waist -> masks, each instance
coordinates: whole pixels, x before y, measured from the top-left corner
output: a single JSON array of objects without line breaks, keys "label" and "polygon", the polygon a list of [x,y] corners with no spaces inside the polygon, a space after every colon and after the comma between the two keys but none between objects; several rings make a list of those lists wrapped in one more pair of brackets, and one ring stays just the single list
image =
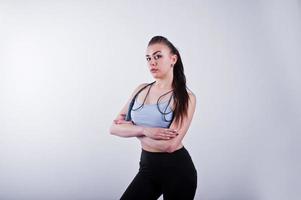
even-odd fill
[{"label": "waist", "polygon": [[[146,145],[144,145],[141,141],[141,146],[142,150],[147,151],[145,152],[160,153],[165,153],[157,149],[151,148],[150,146]],[[181,142],[176,149],[177,150],[181,149],[183,146],[183,145]],[[171,153],[165,152],[166,153],[170,154]]]},{"label": "waist", "polygon": [[150,163],[170,163],[175,161],[182,160],[191,159],[189,154],[187,150],[183,145],[181,148],[171,153],[165,152],[153,152],[142,149],[141,154],[140,161]]},{"label": "waist", "polygon": [[154,149],[149,149],[148,146],[143,146],[142,144],[142,150],[141,148],[142,154],[155,155],[159,155],[163,156],[166,155],[177,154],[181,152],[186,150],[187,151],[185,147],[181,144],[174,152],[168,152],[158,151]]}]

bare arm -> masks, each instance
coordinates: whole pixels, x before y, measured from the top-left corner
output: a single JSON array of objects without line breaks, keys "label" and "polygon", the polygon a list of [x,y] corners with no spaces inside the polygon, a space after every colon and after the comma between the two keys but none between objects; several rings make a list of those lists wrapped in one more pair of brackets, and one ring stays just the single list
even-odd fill
[{"label": "bare arm", "polygon": [[[145,84],[141,84],[136,88],[127,102],[123,107],[113,122],[110,127],[110,132],[113,136],[114,135],[122,137],[132,137],[143,136],[143,128],[135,125],[131,122],[125,121],[124,119],[126,114],[128,110],[129,105],[132,99],[138,90],[144,86],[145,86]],[[122,123],[120,122],[121,120],[122,122]]]},{"label": "bare arm", "polygon": [[175,137],[169,140],[155,140],[149,137],[142,136],[138,137],[137,138],[144,144],[148,146],[152,147],[161,151],[170,152],[171,152],[175,151],[178,146],[181,142],[189,128],[190,124],[192,120],[195,109],[196,104],[196,100],[195,96],[191,93],[189,94],[190,98],[188,109],[188,113],[187,117],[183,119],[183,122],[181,127],[177,124],[173,122],[170,127],[172,129],[177,129],[178,136]]},{"label": "bare arm", "polygon": [[122,137],[131,137],[144,136],[143,131],[143,127],[134,125],[132,122],[129,122],[123,121],[123,123],[117,122],[121,119],[115,119],[110,128],[110,132],[113,136],[114,135]]},{"label": "bare arm", "polygon": [[159,128],[155,128],[145,127],[134,125],[131,121],[127,121],[123,118],[126,116],[122,114],[122,115],[113,121],[113,123],[110,128],[111,134],[123,137],[141,137],[145,136],[149,138],[151,138],[155,140],[168,140],[173,138],[177,136],[178,134],[175,130],[171,129]]},{"label": "bare arm", "polygon": [[134,125],[131,121],[126,121],[125,118],[126,114],[128,110],[129,103],[130,103],[133,97],[139,89],[146,85],[142,84],[136,88],[131,97],[128,101],[124,106],[118,115],[113,122],[110,128],[110,133],[117,136],[124,137],[136,137],[147,136],[154,139],[158,139],[167,140],[172,138],[176,136],[177,133],[173,130],[169,129],[157,128],[151,128]]}]

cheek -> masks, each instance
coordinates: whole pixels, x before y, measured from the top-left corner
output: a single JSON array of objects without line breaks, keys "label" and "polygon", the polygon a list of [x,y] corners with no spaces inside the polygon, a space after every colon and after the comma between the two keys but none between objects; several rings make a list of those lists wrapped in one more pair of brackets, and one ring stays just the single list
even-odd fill
[{"label": "cheek", "polygon": [[164,59],[161,60],[157,63],[163,68],[164,66],[164,68],[171,65],[171,64],[170,60]]},{"label": "cheek", "polygon": [[161,72],[165,74],[165,73],[169,73],[171,69],[172,68],[168,66],[170,65],[164,65],[166,66],[162,67]]}]

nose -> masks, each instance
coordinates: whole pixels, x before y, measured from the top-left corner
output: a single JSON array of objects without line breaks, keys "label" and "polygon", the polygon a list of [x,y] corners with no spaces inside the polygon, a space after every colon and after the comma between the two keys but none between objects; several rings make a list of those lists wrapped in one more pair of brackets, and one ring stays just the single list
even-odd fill
[{"label": "nose", "polygon": [[151,59],[149,63],[151,67],[152,66],[156,66],[157,64],[157,62],[153,59]]}]

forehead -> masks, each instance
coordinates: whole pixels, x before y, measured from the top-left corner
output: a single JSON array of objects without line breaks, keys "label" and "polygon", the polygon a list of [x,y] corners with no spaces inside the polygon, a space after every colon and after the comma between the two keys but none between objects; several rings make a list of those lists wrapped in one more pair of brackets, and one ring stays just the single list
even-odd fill
[{"label": "forehead", "polygon": [[165,45],[161,43],[157,43],[155,44],[149,45],[146,50],[146,55],[151,55],[156,52],[159,51],[161,51],[163,53],[168,53],[170,51],[168,47]]}]

